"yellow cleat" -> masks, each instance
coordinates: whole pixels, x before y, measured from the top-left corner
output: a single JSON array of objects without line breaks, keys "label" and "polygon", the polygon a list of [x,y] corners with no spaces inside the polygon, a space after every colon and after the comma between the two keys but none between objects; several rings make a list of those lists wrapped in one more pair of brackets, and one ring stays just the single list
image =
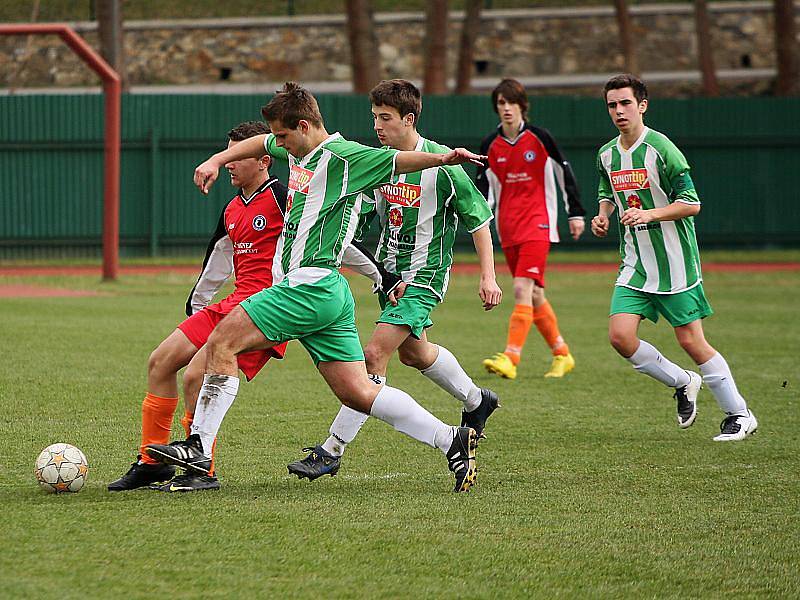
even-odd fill
[{"label": "yellow cleat", "polygon": [[517,368],[506,354],[502,353],[497,353],[491,358],[484,359],[482,363],[488,372],[496,374],[504,378],[511,379],[515,379],[517,375]]},{"label": "yellow cleat", "polygon": [[558,355],[554,356],[550,369],[544,376],[546,378],[561,378],[575,368],[575,361],[570,352],[566,355]]}]

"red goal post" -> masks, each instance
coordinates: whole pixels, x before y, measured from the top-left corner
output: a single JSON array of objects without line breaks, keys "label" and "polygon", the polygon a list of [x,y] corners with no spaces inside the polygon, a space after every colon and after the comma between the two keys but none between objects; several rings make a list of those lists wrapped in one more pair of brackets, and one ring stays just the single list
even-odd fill
[{"label": "red goal post", "polygon": [[40,24],[0,24],[0,35],[54,34],[59,36],[88,66],[100,76],[103,82],[104,98],[104,161],[103,246],[103,280],[113,280],[117,279],[119,268],[119,205],[121,114],[121,80],[117,73],[91,46],[68,25],[63,23],[44,23]]}]

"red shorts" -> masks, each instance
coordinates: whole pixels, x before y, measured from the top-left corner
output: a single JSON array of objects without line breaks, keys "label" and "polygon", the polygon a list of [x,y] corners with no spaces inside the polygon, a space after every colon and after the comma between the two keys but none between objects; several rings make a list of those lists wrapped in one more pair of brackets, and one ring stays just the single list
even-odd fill
[{"label": "red shorts", "polygon": [[[187,337],[199,350],[207,341],[211,333],[218,324],[238,303],[223,302],[216,304],[212,304],[184,320],[178,327]],[[237,358],[239,367],[249,382],[254,378],[270,358],[282,359],[285,354],[286,342],[266,350],[256,350],[239,354]]]},{"label": "red shorts", "polygon": [[540,287],[545,288],[544,274],[550,247],[550,241],[535,241],[525,242],[521,244],[502,248],[504,254],[511,273],[513,277],[524,277],[532,279]]}]

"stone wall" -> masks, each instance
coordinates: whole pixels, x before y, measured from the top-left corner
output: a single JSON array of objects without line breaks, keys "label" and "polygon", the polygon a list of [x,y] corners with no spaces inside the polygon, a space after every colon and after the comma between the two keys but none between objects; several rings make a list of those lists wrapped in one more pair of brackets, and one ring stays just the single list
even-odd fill
[{"label": "stone wall", "polygon": [[[311,17],[285,17],[199,21],[130,21],[125,23],[125,51],[130,85],[246,83],[280,82],[291,78],[305,82],[350,82],[349,53],[343,15]],[[501,76],[526,77],[617,72],[623,68],[614,15],[609,6],[575,9],[484,10],[482,29],[476,42],[476,76],[496,79]],[[758,69],[775,67],[771,2],[729,2],[710,4],[715,63],[718,69]],[[0,37],[0,85],[15,87],[54,87],[95,85],[98,80],[57,38],[52,37]],[[641,68],[644,73],[696,70],[697,45],[691,4],[638,5],[632,9]],[[421,80],[424,57],[424,22],[422,13],[379,13],[376,18],[384,76]],[[463,14],[453,11],[448,36],[450,74],[454,73]],[[737,93],[760,93],[770,85],[761,76],[744,83],[729,83],[726,89]],[[94,48],[98,46],[95,23],[75,23],[75,27]],[[668,86],[674,93],[692,93],[693,84]]]}]

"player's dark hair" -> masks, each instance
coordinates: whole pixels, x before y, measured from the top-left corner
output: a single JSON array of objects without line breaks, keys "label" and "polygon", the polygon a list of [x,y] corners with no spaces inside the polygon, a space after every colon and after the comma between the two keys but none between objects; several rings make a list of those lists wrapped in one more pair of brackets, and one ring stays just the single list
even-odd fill
[{"label": "player's dark hair", "polygon": [[523,85],[518,80],[508,78],[503,80],[493,89],[491,97],[493,110],[498,114],[497,103],[499,95],[502,95],[506,101],[519,105],[522,112],[523,118],[527,118],[527,113],[529,106],[527,94]]},{"label": "player's dark hair", "polygon": [[632,88],[634,96],[639,104],[648,97],[647,87],[641,79],[632,74],[622,74],[613,77],[607,81],[603,89],[603,97],[606,101],[608,91],[616,89]]},{"label": "player's dark hair", "polygon": [[265,123],[260,121],[248,121],[239,124],[228,132],[227,136],[231,141],[238,142],[255,136],[269,133],[269,129]]},{"label": "player's dark hair", "polygon": [[409,81],[401,79],[383,80],[375,86],[369,93],[369,99],[372,104],[376,106],[388,106],[396,109],[402,118],[408,114],[412,114],[414,118],[414,126],[418,124],[419,119],[422,109],[422,103],[421,94],[418,88]]},{"label": "player's dark hair", "polygon": [[289,129],[296,129],[300,120],[305,120],[317,127],[323,127],[323,120],[316,100],[310,92],[295,82],[286,82],[281,90],[277,91],[275,95],[261,110],[262,115],[267,122],[278,121],[285,127]]}]

